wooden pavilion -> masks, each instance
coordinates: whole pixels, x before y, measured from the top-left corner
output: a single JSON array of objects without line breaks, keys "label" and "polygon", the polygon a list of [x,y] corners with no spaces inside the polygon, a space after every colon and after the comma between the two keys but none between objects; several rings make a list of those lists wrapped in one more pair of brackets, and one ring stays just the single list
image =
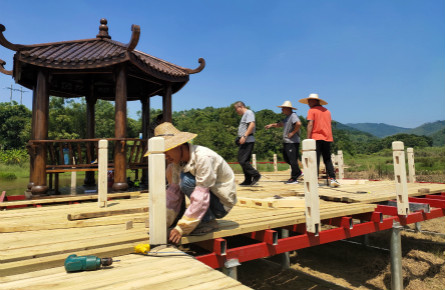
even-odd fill
[{"label": "wooden pavilion", "polygon": [[[95,38],[29,45],[13,44],[4,37],[5,27],[0,24],[0,45],[15,51],[12,71],[4,69],[5,61],[0,59],[0,72],[12,76],[17,83],[33,91],[32,112],[32,135],[28,145],[30,156],[30,182],[27,188],[35,195],[47,194],[47,174],[56,173],[56,182],[58,182],[57,173],[71,171],[86,171],[85,184],[95,184],[94,173],[98,166],[92,163],[95,159],[98,139],[95,139],[95,104],[98,99],[115,101],[115,138],[109,138],[114,144],[113,161],[109,163],[114,170],[114,182],[112,188],[115,192],[128,189],[126,174],[127,169],[145,168],[146,161],[142,156],[146,149],[150,116],[150,97],[158,95],[163,97],[163,121],[172,121],[172,95],[177,92],[188,82],[190,74],[200,73],[206,65],[204,59],[199,59],[200,66],[195,69],[184,68],[160,59],[135,49],[139,41],[140,29],[139,25],[131,25],[132,34],[130,41],[126,44],[113,40],[108,33],[107,19],[101,19],[98,33]],[[48,140],[49,95],[66,98],[85,97],[87,106],[87,140]],[[142,104],[142,139],[128,139],[126,131],[127,101],[138,101]],[[63,162],[63,146],[69,149],[69,164]],[[70,160],[76,158],[76,165]],[[49,178],[51,186],[53,178]]]}]

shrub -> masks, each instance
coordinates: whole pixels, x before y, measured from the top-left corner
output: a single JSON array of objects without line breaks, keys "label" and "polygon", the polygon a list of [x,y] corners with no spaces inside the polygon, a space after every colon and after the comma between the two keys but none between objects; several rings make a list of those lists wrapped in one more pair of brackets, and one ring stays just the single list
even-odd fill
[{"label": "shrub", "polygon": [[21,165],[29,161],[29,157],[27,151],[24,149],[13,149],[9,150],[0,150],[0,163],[2,163],[8,165]]}]

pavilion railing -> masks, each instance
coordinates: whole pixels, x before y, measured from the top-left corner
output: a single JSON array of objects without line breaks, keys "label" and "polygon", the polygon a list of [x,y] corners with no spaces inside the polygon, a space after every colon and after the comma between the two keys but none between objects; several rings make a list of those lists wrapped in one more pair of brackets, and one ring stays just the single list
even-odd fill
[{"label": "pavilion railing", "polygon": [[[98,153],[98,143],[100,139],[66,139],[62,140],[33,140],[29,141],[28,146],[29,154],[35,154],[36,148],[41,144],[45,145],[47,154],[46,167],[46,173],[52,173],[74,171],[97,171],[98,167],[97,161]],[[126,152],[126,162],[127,169],[142,169],[147,168],[148,158],[143,156],[147,151],[147,140],[134,138],[102,138],[109,141],[108,160],[110,170],[115,166],[113,159],[116,142],[121,142],[125,144]]]}]

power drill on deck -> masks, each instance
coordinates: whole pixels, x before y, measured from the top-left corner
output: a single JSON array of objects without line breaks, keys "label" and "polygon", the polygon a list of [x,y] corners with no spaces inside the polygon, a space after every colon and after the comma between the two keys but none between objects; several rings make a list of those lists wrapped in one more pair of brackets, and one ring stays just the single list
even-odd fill
[{"label": "power drill on deck", "polygon": [[113,262],[112,258],[99,258],[95,256],[78,256],[74,254],[67,257],[64,264],[65,268],[67,272],[88,271],[99,269],[102,266],[110,266]]}]

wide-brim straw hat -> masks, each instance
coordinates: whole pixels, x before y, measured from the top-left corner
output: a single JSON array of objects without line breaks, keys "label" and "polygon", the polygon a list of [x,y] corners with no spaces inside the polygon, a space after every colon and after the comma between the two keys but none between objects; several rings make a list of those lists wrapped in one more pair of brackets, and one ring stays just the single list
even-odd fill
[{"label": "wide-brim straw hat", "polygon": [[319,100],[320,104],[323,105],[327,105],[328,103],[322,99],[320,98],[319,98],[318,94],[310,94],[309,97],[305,98],[299,100],[299,102],[304,104],[308,104],[308,100],[311,99]]},{"label": "wide-brim straw hat", "polygon": [[[162,137],[164,140],[165,150],[163,152],[168,151],[189,141],[193,139],[198,135],[194,133],[187,132],[183,132],[174,127],[172,123],[168,122],[164,122],[157,126],[154,131],[154,137]],[[149,151],[144,155],[146,156],[150,154]]]},{"label": "wide-brim straw hat", "polygon": [[296,110],[298,109],[294,107],[293,107],[291,102],[290,101],[286,101],[280,106],[276,106],[280,108],[286,107]]}]

